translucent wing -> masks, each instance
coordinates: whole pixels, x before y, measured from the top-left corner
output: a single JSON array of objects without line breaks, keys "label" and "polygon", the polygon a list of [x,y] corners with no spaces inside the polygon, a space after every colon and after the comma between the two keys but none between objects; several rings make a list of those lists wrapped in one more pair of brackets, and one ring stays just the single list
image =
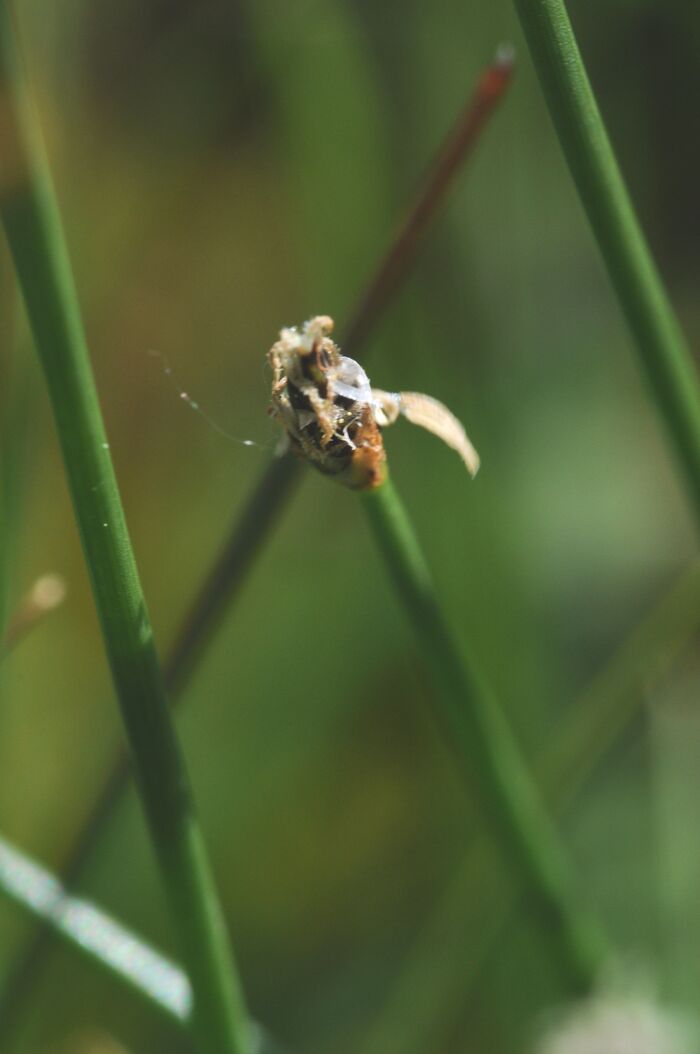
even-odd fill
[{"label": "translucent wing", "polygon": [[452,448],[460,455],[472,477],[476,475],[480,464],[480,460],[461,423],[441,402],[428,395],[412,392],[401,392],[398,397],[399,401],[399,412],[411,422],[431,432]]}]

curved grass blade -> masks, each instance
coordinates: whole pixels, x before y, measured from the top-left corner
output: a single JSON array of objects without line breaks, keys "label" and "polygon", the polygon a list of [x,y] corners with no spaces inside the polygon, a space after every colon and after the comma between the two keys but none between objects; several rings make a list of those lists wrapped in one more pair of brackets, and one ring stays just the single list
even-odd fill
[{"label": "curved grass blade", "polygon": [[74,507],[113,678],[127,732],[146,816],[195,997],[194,1027],[202,1050],[217,1054],[247,1054],[250,1048],[242,993],[231,961],[222,917],[194,809],[184,763],[171,721],[148,616],[119,496],[90,365],[74,285],[49,172],[18,49],[14,17],[7,0],[0,0],[0,121],[3,163],[0,175],[0,211],[49,392]]}]

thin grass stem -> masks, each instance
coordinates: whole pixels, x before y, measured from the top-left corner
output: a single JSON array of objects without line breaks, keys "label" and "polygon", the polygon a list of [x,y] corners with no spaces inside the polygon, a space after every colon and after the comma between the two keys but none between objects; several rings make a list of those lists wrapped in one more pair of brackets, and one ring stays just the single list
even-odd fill
[{"label": "thin grass stem", "polygon": [[596,919],[579,904],[567,859],[556,832],[548,818],[535,785],[501,709],[485,679],[457,643],[439,605],[430,572],[409,519],[390,480],[376,490],[364,493],[362,498],[373,532],[402,602],[416,632],[418,643],[437,690],[433,701],[435,714],[443,735],[471,789],[477,790],[507,859],[540,908],[543,927],[552,937],[562,966],[574,991],[591,990],[609,953],[608,941]]},{"label": "thin grass stem", "polygon": [[3,133],[3,160],[0,211],[35,342],[46,379],[74,507],[107,652],[148,823],[195,998],[193,1025],[201,1050],[215,1054],[248,1054],[250,1043],[242,993],[228,947],[225,928],[194,808],[184,763],[170,715],[144,599],[117,488],[90,364],[72,275],[48,167],[20,56],[13,13],[7,0],[0,0],[0,105]]},{"label": "thin grass stem", "polygon": [[700,517],[700,387],[693,361],[631,203],[590,84],[563,0],[514,0],[558,137],[634,340],[653,397],[669,433],[696,515]]},{"label": "thin grass stem", "polygon": [[[457,869],[426,921],[420,926],[390,991],[384,996],[381,1013],[360,1046],[363,1054],[379,1054],[388,1049],[399,1049],[405,1054],[420,1054],[424,1050],[437,1049],[457,1025],[470,990],[495,943],[518,904],[517,891],[505,877],[484,835],[478,835],[471,843]],[[642,707],[647,695],[663,680],[700,628],[700,560],[684,571],[619,646],[600,672],[567,709],[567,715],[548,740],[534,762],[534,772],[554,815],[564,814]],[[467,917],[466,905],[479,905],[478,918]]]},{"label": "thin grass stem", "polygon": [[571,803],[598,764],[638,713],[651,687],[659,684],[700,629],[700,559],[683,571],[645,617],[639,622],[621,643],[607,663],[574,702],[557,732],[543,748],[537,762],[539,779],[547,795],[565,807]]},{"label": "thin grass stem", "polygon": [[425,177],[422,189],[405,217],[344,330],[341,343],[345,355],[354,356],[367,339],[405,279],[427,230],[446,198],[461,168],[479,141],[484,130],[510,84],[513,72],[514,56],[513,50],[504,45],[482,73],[468,102],[435,157]]}]

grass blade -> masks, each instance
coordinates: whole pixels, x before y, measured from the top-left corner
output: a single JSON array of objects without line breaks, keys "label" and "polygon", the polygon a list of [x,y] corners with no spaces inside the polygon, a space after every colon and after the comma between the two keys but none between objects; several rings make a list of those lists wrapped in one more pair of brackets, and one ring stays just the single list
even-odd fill
[{"label": "grass blade", "polygon": [[[0,340],[2,347],[0,354],[0,642],[4,640],[7,626],[12,585],[11,574],[22,500],[22,472],[28,437],[29,384],[25,367],[15,361],[18,328],[16,284],[10,271],[11,265],[4,252],[0,256],[0,303],[1,317]],[[3,649],[0,643],[0,657]]]},{"label": "grass blade", "polygon": [[700,561],[695,561],[673,583],[651,610],[631,631],[605,666],[575,701],[554,737],[543,749],[537,763],[537,770],[546,793],[565,807],[574,799],[591,773],[638,712],[647,691],[668,673],[700,628]]},{"label": "grass blade", "polygon": [[[379,1054],[386,1049],[400,1049],[406,1054],[420,1054],[424,1050],[437,1049],[464,1013],[465,997],[510,914],[517,906],[516,890],[506,879],[484,837],[475,838],[431,914],[420,927],[393,986],[383,1001],[381,1014],[362,1043],[363,1054]],[[617,649],[603,669],[567,710],[567,715],[535,761],[535,774],[556,816],[569,808],[586,782],[640,710],[649,693],[661,681],[700,628],[700,560],[684,571]],[[472,917],[467,940],[465,906],[469,904],[479,904],[477,931]]]},{"label": "grass blade", "polygon": [[651,391],[669,433],[696,513],[700,517],[700,388],[693,362],[632,206],[601,117],[584,66],[563,0],[514,0],[559,140],[635,342]]},{"label": "grass blade", "polygon": [[606,938],[596,920],[583,910],[575,894],[568,861],[542,805],[535,786],[501,710],[488,685],[472,663],[465,661],[439,606],[429,570],[406,513],[390,480],[377,489],[361,496],[379,547],[416,632],[419,644],[437,690],[434,700],[435,713],[447,745],[453,749],[459,768],[479,793],[503,850],[526,889],[532,894],[541,910],[542,927],[553,936],[560,962],[574,990],[591,990],[609,951]]},{"label": "grass blade", "polygon": [[111,669],[125,724],[145,810],[195,996],[194,1027],[203,1050],[218,1054],[246,1054],[249,1044],[243,999],[227,945],[225,930],[194,809],[183,760],[170,717],[150,625],[118,493],[86,347],[77,298],[47,164],[18,49],[13,13],[5,0],[0,3],[0,100],[4,163],[0,191],[0,211],[50,395],[77,520]]}]

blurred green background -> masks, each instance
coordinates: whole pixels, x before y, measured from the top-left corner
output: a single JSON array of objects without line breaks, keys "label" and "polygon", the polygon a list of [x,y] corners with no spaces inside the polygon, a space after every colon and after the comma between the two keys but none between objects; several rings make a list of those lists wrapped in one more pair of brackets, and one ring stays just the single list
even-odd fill
[{"label": "blurred green background", "polygon": [[[550,125],[510,2],[377,4],[364,0],[168,0],[22,0],[16,4],[55,177],[118,478],[160,649],[165,651],[198,584],[274,447],[265,356],[279,329],[321,312],[345,320],[431,157],[499,42],[513,41],[519,58],[514,85],[425,244],[413,275],[372,338],[371,380],[382,388],[426,391],[444,400],[464,422],[483,459],[473,484],[455,457],[430,437],[399,423],[385,438],[392,471],[425,543],[450,618],[484,663],[528,754],[547,741],[579,692],[696,550],[692,526],[665,436],[638,375],[631,344]],[[489,886],[458,903],[434,942],[420,943],[484,818],[467,798],[424,708],[430,689],[354,496],[310,471],[193,680],[178,720],[251,1008],[292,1051],[422,1054],[524,1051],[541,1012],[566,996],[526,905],[485,943]],[[14,603],[41,572],[58,570],[68,581],[68,602],[14,652],[4,666],[0,718],[0,830],[47,866],[57,866],[122,735],[45,394],[21,318],[13,339],[11,269],[2,245],[1,391],[3,416],[23,399],[22,481],[12,578]],[[590,897],[626,957],[677,1003],[697,999],[700,853],[692,827],[700,731],[694,658],[657,686],[564,821],[563,832]],[[570,3],[575,29],[628,184],[692,345],[698,338],[700,13],[682,0]],[[65,947],[54,944],[11,1050],[81,1054],[99,1029],[133,1052],[189,1050],[176,1028]],[[80,889],[162,948],[173,951],[169,925],[136,797],[131,791],[96,852]],[[35,923],[4,901],[0,905],[0,979]],[[262,444],[252,449],[224,439],[179,400],[153,350],[167,357],[177,382],[227,431]]]}]

